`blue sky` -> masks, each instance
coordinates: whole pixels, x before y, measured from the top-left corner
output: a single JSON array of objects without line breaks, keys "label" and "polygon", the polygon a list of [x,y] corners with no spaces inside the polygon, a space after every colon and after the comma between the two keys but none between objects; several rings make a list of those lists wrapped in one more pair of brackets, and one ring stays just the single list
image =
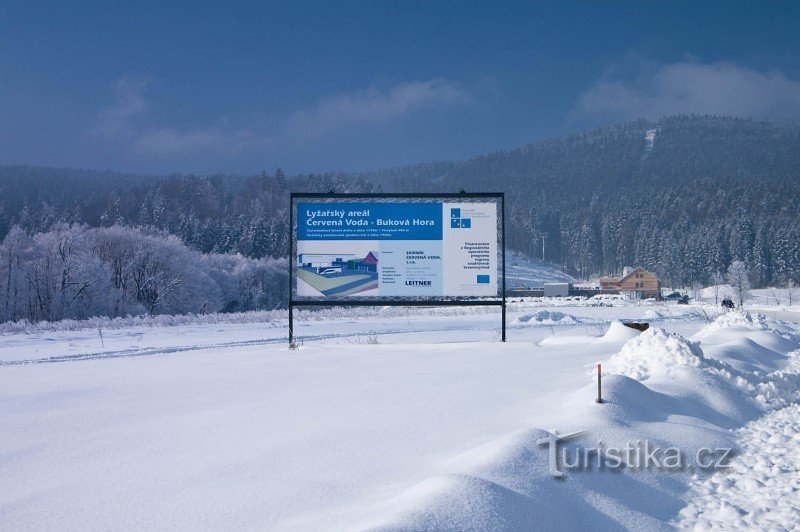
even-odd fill
[{"label": "blue sky", "polygon": [[800,4],[788,2],[552,2],[252,2],[210,3],[190,2],[0,2],[0,163],[71,166],[144,172],[248,173],[282,166],[288,173],[376,168],[437,159],[460,159],[610,122],[682,112],[711,113],[783,120],[800,120]]}]

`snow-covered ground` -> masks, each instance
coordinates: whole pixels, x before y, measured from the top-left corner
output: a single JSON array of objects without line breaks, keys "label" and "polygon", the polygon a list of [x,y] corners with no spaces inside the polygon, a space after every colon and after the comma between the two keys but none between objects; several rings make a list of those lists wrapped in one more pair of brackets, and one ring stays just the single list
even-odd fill
[{"label": "snow-covered ground", "polygon": [[[8,328],[0,337],[0,525],[1,529],[246,528],[273,529],[662,529],[677,526],[800,526],[797,467],[800,375],[800,308],[759,305],[758,312],[723,314],[714,306],[637,303],[611,297],[600,299],[523,299],[510,303],[508,343],[498,343],[500,318],[497,309],[356,309],[299,314],[295,322],[301,349],[287,349],[285,315],[270,313],[177,320],[138,320]],[[562,444],[570,453],[602,443],[604,449],[645,440],[654,445],[679,448],[689,463],[680,469],[640,468],[565,468],[565,478],[552,478],[547,448],[538,443],[552,432],[588,431]],[[737,448],[727,469],[702,470],[689,461],[701,449]],[[597,403],[593,368],[604,363],[604,404]],[[615,320],[648,321],[652,329],[640,334]]]}]

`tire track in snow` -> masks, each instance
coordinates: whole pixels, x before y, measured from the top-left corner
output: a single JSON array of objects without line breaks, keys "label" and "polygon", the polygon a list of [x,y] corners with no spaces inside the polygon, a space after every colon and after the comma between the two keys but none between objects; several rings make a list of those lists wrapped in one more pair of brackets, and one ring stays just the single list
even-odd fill
[{"label": "tire track in snow", "polygon": [[[0,367],[51,363],[70,362],[119,358],[164,355],[211,349],[243,347],[288,343],[288,336],[262,339],[204,344],[200,344],[154,348],[132,348],[119,350],[90,353],[65,355],[57,355],[41,358],[6,361],[0,361]],[[404,328],[400,329],[372,330],[355,333],[334,333],[314,335],[304,335],[298,339],[304,341],[316,341],[332,339],[359,337],[369,335],[378,335],[431,332],[431,328],[413,329]],[[475,331],[493,330],[497,327],[485,327],[481,328],[469,327],[450,327],[433,329],[437,332],[470,330]]]}]

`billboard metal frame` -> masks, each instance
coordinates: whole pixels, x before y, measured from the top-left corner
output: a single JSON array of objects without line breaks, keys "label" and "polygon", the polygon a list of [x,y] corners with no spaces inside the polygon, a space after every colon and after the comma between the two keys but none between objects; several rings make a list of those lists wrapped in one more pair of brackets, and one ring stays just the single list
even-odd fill
[{"label": "billboard metal frame", "polygon": [[[501,332],[501,341],[506,342],[506,234],[504,192],[490,193],[486,192],[472,193],[460,192],[454,193],[313,193],[291,192],[290,200],[289,224],[290,228],[289,249],[289,297],[288,301],[289,313],[289,347],[295,347],[295,340],[293,324],[293,311],[295,307],[324,307],[387,306],[428,307],[445,306],[500,306],[502,311]],[[478,199],[497,199],[500,207],[501,267],[501,296],[468,299],[404,299],[400,300],[356,299],[327,301],[323,300],[294,300],[294,250],[297,234],[294,217],[295,199],[367,200],[376,199],[434,200],[439,199],[463,200]]]}]

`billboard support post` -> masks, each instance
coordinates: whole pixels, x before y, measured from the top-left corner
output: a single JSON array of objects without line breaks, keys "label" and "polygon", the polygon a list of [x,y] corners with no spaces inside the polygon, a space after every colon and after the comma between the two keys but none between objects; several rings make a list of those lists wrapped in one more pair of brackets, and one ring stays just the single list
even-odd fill
[{"label": "billboard support post", "polygon": [[505,215],[504,194],[500,196],[501,212],[501,221],[500,219],[502,234],[502,251],[501,255],[502,269],[502,324],[501,341],[506,343],[506,261],[506,234]]},{"label": "billboard support post", "polygon": [[[293,323],[293,307],[316,307],[395,306],[421,307],[446,306],[499,306],[501,310],[501,341],[506,342],[506,273],[505,216],[504,193],[461,193],[422,193],[418,194],[402,193],[290,193],[289,232],[289,285],[288,304],[289,348],[296,347]],[[412,298],[404,294],[400,296],[356,298],[348,296],[338,297],[350,284],[337,289],[335,299],[325,299],[324,295],[317,297],[297,297],[295,284],[299,282],[294,270],[299,260],[298,242],[299,216],[295,217],[296,201],[302,199],[321,204],[339,202],[374,202],[377,207],[395,200],[409,203],[409,207],[425,203],[429,204],[447,200],[451,203],[463,203],[467,206],[494,203],[500,210],[496,219],[500,229],[494,228],[501,241],[499,248],[499,269],[500,277],[498,284],[501,294],[487,295],[447,295]],[[303,259],[304,280],[309,276],[309,266],[312,272],[330,277],[340,277],[343,269],[351,270],[352,266],[343,264],[351,262],[365,264],[361,259],[344,261],[343,255],[334,263],[311,262],[308,267]],[[473,220],[450,220],[451,227],[475,228]],[[478,285],[489,282],[489,275],[478,275]],[[318,261],[321,255],[342,255],[327,251],[323,253],[314,252]],[[378,284],[377,275],[373,275],[374,287]],[[444,214],[442,214],[441,233],[444,229]],[[373,271],[378,260],[372,262]],[[461,214],[451,214],[453,218]]]},{"label": "billboard support post", "polygon": [[289,265],[288,286],[289,293],[288,296],[288,310],[289,346],[291,350],[295,347],[294,341],[293,320],[293,271],[292,262],[293,258],[294,224],[294,204],[290,197],[289,223],[288,256]]}]

